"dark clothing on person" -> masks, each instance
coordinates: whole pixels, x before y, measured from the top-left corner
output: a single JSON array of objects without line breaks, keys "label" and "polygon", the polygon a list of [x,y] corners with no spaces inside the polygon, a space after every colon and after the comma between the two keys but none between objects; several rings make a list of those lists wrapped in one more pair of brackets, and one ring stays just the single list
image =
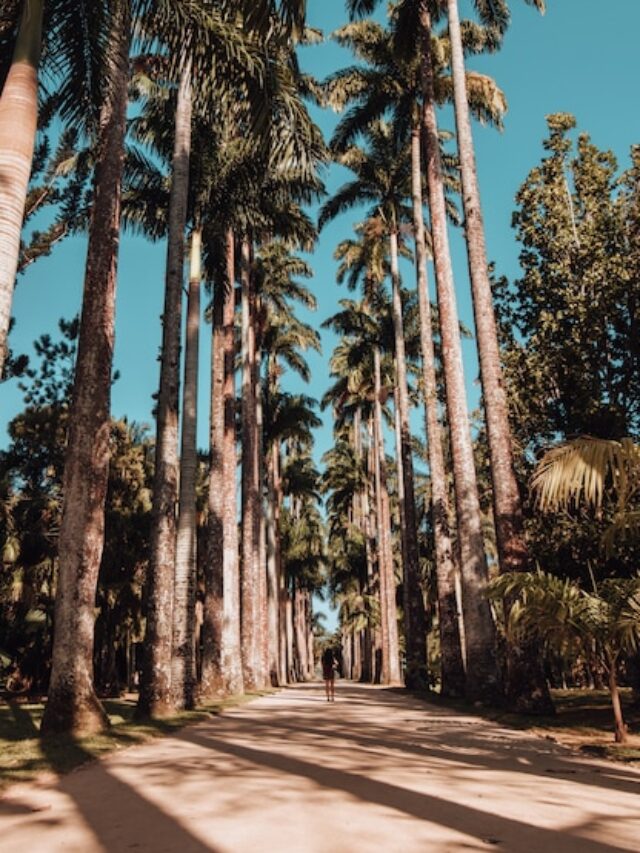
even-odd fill
[{"label": "dark clothing on person", "polygon": [[336,661],[332,651],[327,648],[322,657],[322,662],[323,680],[333,680],[335,677]]}]

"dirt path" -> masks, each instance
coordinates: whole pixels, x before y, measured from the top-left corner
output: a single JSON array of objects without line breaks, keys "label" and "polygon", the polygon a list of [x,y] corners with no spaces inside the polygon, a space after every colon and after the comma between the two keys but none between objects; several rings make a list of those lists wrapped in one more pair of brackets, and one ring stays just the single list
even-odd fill
[{"label": "dirt path", "polygon": [[471,716],[445,713],[394,691],[339,683],[336,704],[326,704],[319,685],[306,685],[260,699],[170,737],[120,752],[60,779],[12,787],[0,802],[0,849],[5,853],[61,851],[72,853],[136,851],[140,853],[375,853],[436,853],[495,849],[512,853],[587,853],[640,850],[640,772],[620,766],[576,757],[554,743],[527,737]]}]

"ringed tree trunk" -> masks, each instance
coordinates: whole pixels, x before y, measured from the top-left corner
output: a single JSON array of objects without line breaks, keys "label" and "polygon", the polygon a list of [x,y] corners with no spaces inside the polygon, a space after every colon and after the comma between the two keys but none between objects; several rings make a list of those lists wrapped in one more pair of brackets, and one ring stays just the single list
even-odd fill
[{"label": "ringed tree trunk", "polygon": [[202,233],[199,226],[192,233],[186,328],[180,473],[179,482],[179,512],[177,532],[174,584],[172,667],[171,678],[172,702],[176,709],[190,709],[194,707],[196,686],[195,649],[195,607],[197,575],[196,566],[196,484],[198,463],[197,452],[197,421],[201,267]]},{"label": "ringed tree trunk", "polygon": [[[359,531],[363,538],[365,545],[365,556],[367,569],[366,592],[370,586],[372,577],[370,551],[364,509],[364,492],[354,492],[352,503],[352,523]],[[362,664],[361,679],[363,683],[373,682],[372,639],[373,630],[368,621],[362,632]],[[355,458],[360,465],[363,461],[362,442],[362,419],[361,410],[359,406],[354,410],[353,423],[353,446]],[[365,590],[361,590],[364,598]]]},{"label": "ringed tree trunk", "polygon": [[104,507],[107,489],[111,431],[110,402],[114,339],[115,299],[120,223],[120,198],[123,166],[131,28],[131,8],[128,0],[124,0],[115,7],[111,24],[111,37],[114,48],[107,70],[109,83],[100,116],[98,157],[95,169],[94,190],[76,368],[64,473],[64,503],[59,540],[59,572],[55,609],[55,630],[50,686],[41,728],[42,733],[65,732],[78,735],[98,731],[108,726],[108,719],[94,692],[93,681],[93,656],[96,589],[104,541]]},{"label": "ringed tree trunk", "polygon": [[608,683],[611,699],[614,718],[615,732],[615,743],[626,743],[628,739],[628,730],[624,721],[619,688],[616,673],[616,658],[612,656],[607,660],[608,678]]},{"label": "ringed tree trunk", "polygon": [[398,260],[397,232],[393,229],[390,233],[390,249],[393,316],[400,439],[404,493],[401,508],[402,523],[406,533],[406,559],[404,567],[405,630],[406,648],[406,665],[405,682],[408,688],[423,688],[427,686],[426,629],[423,593],[421,588],[414,486],[414,476],[409,414],[409,400],[407,386],[403,317]]},{"label": "ringed tree trunk", "polygon": [[243,670],[245,687],[250,690],[257,690],[262,687],[261,678],[262,661],[260,637],[261,621],[259,562],[259,551],[257,537],[259,526],[257,427],[257,405],[255,381],[255,297],[250,267],[250,241],[245,237],[242,241],[242,262],[241,271],[242,293],[242,560],[241,583],[241,630]]},{"label": "ringed tree trunk", "polygon": [[494,701],[501,690],[496,655],[496,634],[488,599],[485,593],[488,574],[482,531],[480,508],[468,415],[456,301],[448,238],[442,168],[435,108],[433,70],[431,51],[431,21],[427,3],[423,0],[420,6],[422,87],[424,95],[422,121],[424,137],[431,223],[448,418],[450,429],[462,580],[466,662],[466,694],[469,699]]},{"label": "ringed tree trunk", "polygon": [[396,592],[391,535],[391,519],[387,480],[386,464],[382,426],[381,382],[380,353],[377,346],[374,350],[374,421],[375,471],[377,502],[380,585],[380,592],[382,619],[382,679],[384,684],[393,685],[402,685],[399,654],[396,605]]},{"label": "ringed tree trunk", "polygon": [[306,618],[306,605],[304,591],[294,580],[294,590],[293,603],[295,635],[295,643],[297,664],[296,669],[298,676],[298,680],[303,681],[307,680],[308,664],[308,644]]},{"label": "ringed tree trunk", "polygon": [[218,282],[215,287],[213,306],[211,361],[210,436],[210,455],[208,487],[207,554],[204,569],[205,589],[203,615],[202,648],[202,673],[199,693],[202,698],[211,698],[224,694],[222,663],[224,588],[223,578],[224,564],[224,465],[224,340],[223,315],[225,296],[225,282]]},{"label": "ringed tree trunk", "polygon": [[267,567],[266,552],[266,525],[264,496],[265,476],[265,457],[263,444],[264,436],[264,415],[263,392],[261,380],[262,348],[261,301],[257,295],[254,311],[254,321],[256,328],[254,334],[255,344],[253,384],[256,406],[255,440],[256,470],[256,510],[254,518],[254,560],[257,567],[258,587],[258,610],[259,626],[258,630],[259,652],[259,678],[260,688],[263,689],[270,685],[269,672],[269,624]]},{"label": "ringed tree trunk", "polygon": [[3,379],[12,301],[20,250],[20,240],[37,128],[38,108],[38,71],[41,47],[44,0],[23,0],[23,9],[11,65],[0,96],[0,380]]},{"label": "ringed tree trunk", "polygon": [[176,510],[178,498],[179,465],[178,452],[181,312],[184,258],[184,236],[187,212],[192,111],[191,56],[186,55],[183,63],[176,106],[175,131],[169,211],[169,227],[164,306],[160,385],[158,398],[150,560],[148,569],[146,623],[143,666],[138,711],[143,716],[160,717],[172,714],[171,680],[174,574],[176,551]]},{"label": "ringed tree trunk", "polygon": [[[521,501],[514,469],[508,406],[503,380],[496,322],[487,259],[484,229],[467,93],[465,66],[457,0],[447,0],[456,121],[468,261],[474,310],[474,317],[490,459],[494,515],[500,572],[526,571],[530,569],[529,555],[524,536]],[[519,712],[549,713],[553,706],[541,663],[541,657],[537,643],[529,641],[525,646],[508,649],[506,686],[507,697]]]},{"label": "ringed tree trunk", "polygon": [[233,695],[243,694],[244,690],[241,650],[240,583],[238,540],[236,473],[237,469],[235,365],[235,240],[233,231],[229,229],[227,233],[227,279],[229,284],[224,296],[223,321],[224,375],[223,397],[224,401],[224,423],[222,467],[223,483],[223,599],[222,669],[225,691]]},{"label": "ringed tree trunk", "polygon": [[280,609],[279,602],[280,594],[278,576],[278,564],[277,557],[278,545],[277,541],[278,537],[276,510],[277,495],[276,490],[276,483],[278,460],[279,454],[277,441],[273,441],[268,451],[267,466],[267,508],[266,512],[267,576],[268,636],[269,663],[268,668],[271,684],[275,686],[281,683],[281,670],[279,661],[280,651]]},{"label": "ringed tree trunk", "polygon": [[432,497],[432,513],[434,532],[439,631],[441,651],[441,692],[443,696],[462,697],[465,689],[465,676],[460,636],[455,586],[456,564],[449,522],[450,509],[446,477],[441,425],[438,410],[435,350],[433,338],[431,309],[427,277],[427,255],[423,215],[421,159],[421,133],[419,124],[412,128],[411,146],[412,164],[412,189],[417,281],[422,359],[422,376],[424,388],[426,429]]}]

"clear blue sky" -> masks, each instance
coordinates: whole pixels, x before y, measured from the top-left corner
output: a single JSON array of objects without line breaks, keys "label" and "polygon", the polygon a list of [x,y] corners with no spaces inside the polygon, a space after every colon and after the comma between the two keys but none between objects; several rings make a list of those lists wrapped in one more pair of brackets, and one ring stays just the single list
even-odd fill
[{"label": "clear blue sky", "polygon": [[[626,167],[630,144],[640,141],[637,40],[640,29],[640,0],[615,0],[615,16],[605,15],[602,0],[548,0],[548,13],[542,18],[521,0],[512,0],[513,22],[500,55],[472,60],[469,66],[493,75],[506,93],[510,107],[504,134],[477,126],[475,133],[489,252],[501,273],[516,277],[518,250],[510,225],[514,195],[531,167],[540,159],[546,114],[558,111],[575,112],[580,130],[589,132],[598,146],[612,148]],[[122,376],[113,389],[113,415],[151,424],[152,395],[157,387],[163,281],[164,247],[125,235],[120,254],[117,315],[116,366]],[[73,238],[55,249],[52,257],[38,260],[20,280],[14,303],[16,325],[11,340],[15,352],[31,351],[31,342],[43,332],[56,333],[58,317],[72,317],[79,309],[86,245],[84,238]],[[337,299],[346,294],[335,285],[335,263],[331,257],[338,241],[348,235],[356,216],[341,217],[324,230],[312,259],[315,275],[312,286],[320,304],[315,320],[319,323],[335,310]],[[330,41],[303,51],[302,67],[322,77],[350,60],[347,54]],[[347,20],[341,0],[309,0],[309,24],[329,33]],[[472,327],[464,249],[460,236],[452,235],[461,318]],[[22,407],[21,395],[13,381],[0,387],[0,446],[6,445],[6,424]],[[333,343],[331,336],[323,332],[324,356],[311,356],[313,375],[309,393],[319,398],[327,384],[327,362]],[[202,351],[200,446],[206,446],[208,337],[205,329]],[[465,344],[466,367],[472,405],[477,404],[476,365],[472,342]],[[324,131],[329,134],[336,121],[334,114],[314,112]],[[344,175],[334,168],[326,175],[328,191],[335,190]],[[318,432],[318,452],[324,452],[332,441],[329,428]],[[442,127],[454,128],[451,113],[444,110],[441,120]],[[469,9],[469,0],[462,0],[462,13]]]}]

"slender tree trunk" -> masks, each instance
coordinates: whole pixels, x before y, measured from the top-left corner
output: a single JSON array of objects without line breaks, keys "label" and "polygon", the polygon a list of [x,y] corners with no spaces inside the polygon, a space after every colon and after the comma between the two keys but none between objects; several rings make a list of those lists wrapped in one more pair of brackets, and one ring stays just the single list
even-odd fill
[{"label": "slender tree trunk", "polygon": [[308,669],[308,653],[304,591],[296,584],[294,594],[293,604],[294,608],[295,644],[296,649],[298,678],[302,681],[306,680]]},{"label": "slender tree trunk", "polygon": [[267,571],[268,639],[269,662],[268,667],[271,682],[274,687],[281,683],[281,675],[279,662],[280,648],[280,610],[279,603],[280,593],[278,579],[277,554],[277,540],[278,536],[276,516],[276,504],[277,498],[275,485],[278,460],[278,444],[274,441],[269,449],[267,464],[267,509],[266,513]]},{"label": "slender tree trunk", "polygon": [[306,679],[310,681],[314,679],[315,671],[314,637],[313,630],[313,614],[312,599],[310,591],[305,589],[305,618],[307,641],[307,666]]},{"label": "slender tree trunk", "polygon": [[233,233],[230,229],[227,233],[227,273],[228,287],[224,294],[223,321],[224,374],[223,398],[224,421],[222,469],[223,481],[223,610],[222,665],[224,685],[227,694],[236,695],[244,692],[241,649],[240,584],[238,541],[237,496],[236,476],[237,470],[235,368],[235,242]]},{"label": "slender tree trunk", "polygon": [[615,743],[626,743],[628,739],[628,730],[624,721],[619,688],[616,675],[616,660],[608,660],[608,683],[611,699],[614,718],[615,730]]},{"label": "slender tree trunk", "polygon": [[400,685],[402,681],[400,669],[396,606],[396,591],[391,536],[391,522],[382,422],[380,351],[374,348],[374,432],[375,454],[375,470],[377,501],[381,609],[382,613],[382,679],[384,684],[393,685]]},{"label": "slender tree trunk", "polygon": [[285,611],[286,652],[287,668],[287,684],[295,681],[294,643],[293,604],[291,593],[288,585],[286,585],[285,594],[285,601],[284,605]]},{"label": "slender tree trunk", "polygon": [[368,445],[367,450],[367,462],[368,482],[364,497],[364,508],[367,546],[367,564],[371,579],[372,586],[375,586],[377,579],[380,622],[373,630],[372,663],[373,683],[378,684],[382,683],[382,616],[383,612],[382,593],[380,582],[380,558],[379,549],[376,549],[376,520],[379,516],[378,511],[378,490],[376,478],[376,459],[377,449],[374,434],[374,417],[371,410],[367,422]]},{"label": "slender tree trunk", "polygon": [[406,663],[405,684],[411,688],[422,688],[427,685],[426,630],[423,594],[420,582],[420,573],[414,487],[414,476],[409,414],[409,400],[407,387],[404,331],[398,260],[397,232],[390,231],[390,253],[391,259],[393,314],[397,384],[397,401],[400,425],[400,439],[404,496],[401,506],[402,525],[406,533],[406,561],[404,567]]},{"label": "slender tree trunk", "polygon": [[[365,545],[365,556],[367,567],[367,579],[364,592],[368,590],[371,580],[370,553],[365,524],[363,496],[363,491],[353,493],[352,503],[353,523],[358,529],[363,538]],[[368,624],[363,630],[363,650],[361,676],[360,680],[364,683],[368,683],[373,680],[372,661],[372,629]],[[358,464],[362,466],[362,441],[361,412],[360,407],[356,407],[353,419],[353,444],[354,454]]]},{"label": "slender tree trunk", "polygon": [[[263,392],[261,380],[262,344],[262,329],[257,327],[255,334],[256,346],[253,374],[253,386],[256,403],[255,443],[256,467],[256,510],[254,518],[254,560],[257,567],[258,587],[258,614],[259,680],[260,690],[269,686],[269,641],[268,584],[266,558],[266,526],[264,492],[265,480],[264,427]],[[256,325],[261,314],[259,303],[255,311]]]},{"label": "slender tree trunk", "polygon": [[197,452],[197,401],[200,312],[201,259],[202,232],[195,228],[191,237],[191,254],[187,308],[180,473],[179,484],[179,515],[178,519],[174,584],[172,671],[172,702],[176,709],[193,708],[196,688],[195,657],[195,603],[197,578],[196,565],[196,485],[198,461]]},{"label": "slender tree trunk", "polygon": [[64,502],[59,541],[60,564],[55,609],[55,630],[51,677],[47,704],[42,722],[42,732],[86,733],[107,727],[108,719],[95,695],[93,684],[93,655],[96,588],[104,541],[104,507],[107,489],[111,425],[110,404],[114,339],[115,299],[120,222],[120,198],[123,166],[131,23],[131,9],[128,0],[123,0],[115,6],[111,23],[112,54],[109,61],[107,94],[101,110],[98,155],[95,172],[93,201],[74,387],[64,473]]},{"label": "slender tree trunk", "polygon": [[449,525],[450,508],[446,477],[441,427],[438,410],[435,350],[433,338],[431,310],[427,278],[427,253],[424,233],[421,161],[420,151],[421,134],[419,125],[412,129],[412,187],[416,264],[422,358],[422,376],[424,388],[426,429],[432,498],[432,515],[434,532],[439,630],[441,653],[441,695],[457,697],[464,695],[465,677],[461,646],[455,588],[455,555]]},{"label": "slender tree trunk", "polygon": [[20,240],[37,128],[38,94],[38,69],[40,57],[44,0],[23,0],[23,11],[11,65],[0,96],[0,380],[3,379],[12,301],[20,248]]},{"label": "slender tree trunk", "polygon": [[169,224],[160,380],[157,410],[156,444],[150,557],[147,581],[146,631],[144,645],[144,657],[138,711],[143,716],[160,717],[172,713],[171,675],[174,575],[176,551],[176,509],[178,498],[179,460],[178,456],[181,311],[184,265],[184,240],[188,198],[192,108],[191,57],[185,55],[177,97],[169,218]]},{"label": "slender tree trunk", "polygon": [[426,1],[422,2],[420,15],[422,51],[423,125],[431,223],[448,416],[452,450],[463,591],[463,610],[466,645],[466,692],[469,699],[494,701],[500,690],[496,653],[496,634],[489,603],[486,596],[487,572],[474,458],[468,417],[457,308],[449,248],[443,180],[435,106],[431,43],[431,22]]},{"label": "slender tree trunk", "polygon": [[252,690],[261,689],[261,656],[260,633],[261,622],[258,547],[256,532],[259,509],[258,492],[256,405],[254,362],[256,357],[255,344],[254,310],[255,305],[250,268],[250,248],[248,238],[242,240],[242,266],[241,270],[242,290],[242,561],[241,584],[241,626],[243,673],[246,688]]},{"label": "slender tree trunk", "polygon": [[[487,259],[484,229],[467,93],[466,75],[457,0],[447,0],[456,121],[468,261],[474,310],[474,315],[490,460],[495,528],[500,572],[526,571],[531,567],[524,535],[521,502],[513,463],[512,442],[507,399],[503,382],[497,330]],[[541,657],[538,643],[529,641],[524,645],[508,649],[506,689],[508,699],[519,712],[549,713],[553,706],[541,663]]]},{"label": "slender tree trunk", "polygon": [[204,597],[202,643],[202,672],[199,696],[207,699],[225,693],[223,673],[224,580],[224,526],[223,522],[225,490],[224,473],[224,385],[225,381],[224,318],[225,289],[230,289],[233,298],[233,281],[217,283],[214,291],[213,308],[211,358],[210,437],[210,462],[208,484],[207,552],[204,569],[205,592]]}]

